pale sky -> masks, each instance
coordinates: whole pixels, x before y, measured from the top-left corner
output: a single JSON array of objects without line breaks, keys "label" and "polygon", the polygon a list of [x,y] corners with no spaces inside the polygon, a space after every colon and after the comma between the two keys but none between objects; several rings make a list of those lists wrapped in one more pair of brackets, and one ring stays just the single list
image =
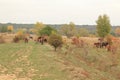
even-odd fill
[{"label": "pale sky", "polygon": [[46,24],[62,24],[71,22],[71,21],[75,23],[76,24],[96,24],[95,22],[97,19],[99,15],[103,14],[107,14],[110,18],[111,24],[114,25],[120,25],[120,0],[0,0],[0,23],[9,23],[7,22],[16,23],[36,23],[37,21],[42,22]]}]

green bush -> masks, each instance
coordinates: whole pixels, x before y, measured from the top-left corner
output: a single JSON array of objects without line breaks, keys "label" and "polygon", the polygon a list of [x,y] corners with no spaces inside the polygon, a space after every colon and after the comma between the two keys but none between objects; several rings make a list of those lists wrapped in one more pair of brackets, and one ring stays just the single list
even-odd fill
[{"label": "green bush", "polygon": [[39,31],[40,36],[41,35],[46,35],[50,36],[52,33],[52,31],[57,32],[57,30],[56,29],[49,26],[47,26],[43,28]]},{"label": "green bush", "polygon": [[63,42],[62,41],[62,37],[60,35],[56,34],[51,34],[48,41],[50,45],[51,45],[55,48],[55,52],[57,48],[61,46],[62,46]]}]

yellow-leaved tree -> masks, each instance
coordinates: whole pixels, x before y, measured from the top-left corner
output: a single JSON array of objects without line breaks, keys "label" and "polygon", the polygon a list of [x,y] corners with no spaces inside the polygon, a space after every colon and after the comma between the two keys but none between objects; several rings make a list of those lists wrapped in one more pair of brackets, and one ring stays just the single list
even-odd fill
[{"label": "yellow-leaved tree", "polygon": [[41,29],[45,27],[45,25],[41,22],[36,22],[34,29],[34,33],[38,35],[40,35],[39,32]]},{"label": "yellow-leaved tree", "polygon": [[19,29],[16,34],[16,35],[19,39],[23,39],[25,36],[25,34],[24,29]]},{"label": "yellow-leaved tree", "polygon": [[13,25],[9,25],[7,28],[8,32],[12,32],[14,29]]},{"label": "yellow-leaved tree", "polygon": [[61,26],[59,31],[60,31],[61,34],[66,36],[69,37],[75,36],[76,32],[76,27],[74,23],[72,22],[68,23],[70,24],[65,24]]}]

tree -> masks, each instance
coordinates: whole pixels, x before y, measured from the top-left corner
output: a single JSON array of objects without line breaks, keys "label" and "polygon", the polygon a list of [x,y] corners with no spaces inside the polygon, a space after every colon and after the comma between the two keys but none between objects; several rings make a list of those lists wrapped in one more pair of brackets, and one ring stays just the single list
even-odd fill
[{"label": "tree", "polygon": [[54,32],[52,31],[57,32],[57,30],[49,26],[47,26],[43,28],[39,31],[39,34],[44,35],[48,35],[48,36],[52,34],[50,33]]},{"label": "tree", "polygon": [[98,18],[97,22],[96,20],[97,26],[96,25],[97,31],[97,33],[99,37],[104,38],[105,37],[110,33],[111,27],[110,21],[108,16],[106,15],[101,16],[101,14]]},{"label": "tree", "polygon": [[1,26],[0,28],[0,32],[5,33],[3,32],[7,32],[7,26]]},{"label": "tree", "polygon": [[83,28],[79,28],[78,31],[77,35],[80,36],[85,37],[89,36],[89,31],[87,29]]},{"label": "tree", "polygon": [[59,35],[54,33],[55,34],[51,34],[48,41],[50,45],[54,47],[55,49],[56,52],[56,49],[62,45],[63,44],[62,39],[63,38]]},{"label": "tree", "polygon": [[120,36],[120,28],[119,27],[115,29],[115,34],[118,36]]},{"label": "tree", "polygon": [[40,35],[39,32],[41,29],[45,27],[45,25],[41,22],[36,22],[34,29],[34,33],[37,33],[35,34]]},{"label": "tree", "polygon": [[9,25],[7,28],[8,32],[12,32],[14,29],[12,25]]},{"label": "tree", "polygon": [[74,23],[72,22],[68,23],[70,24],[64,24],[60,29],[60,33],[61,33],[66,36],[69,37],[71,37],[75,35],[76,33],[76,28]]}]

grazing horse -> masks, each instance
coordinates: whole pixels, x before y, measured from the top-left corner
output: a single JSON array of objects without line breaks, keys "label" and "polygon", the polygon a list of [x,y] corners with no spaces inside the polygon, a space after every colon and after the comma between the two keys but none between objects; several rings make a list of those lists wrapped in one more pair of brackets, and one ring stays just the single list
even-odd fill
[{"label": "grazing horse", "polygon": [[103,43],[98,42],[93,44],[98,48],[101,48],[106,47],[110,44],[107,42],[101,42]]},{"label": "grazing horse", "polygon": [[31,36],[28,37],[33,40],[33,37]]},{"label": "grazing horse", "polygon": [[42,37],[41,36],[37,38],[37,42],[41,42],[39,43],[43,44]]},{"label": "grazing horse", "polygon": [[44,36],[41,36],[37,38],[37,42],[40,42],[43,46],[44,42],[48,42],[47,41],[46,37],[45,39]]},{"label": "grazing horse", "polygon": [[24,38],[24,42],[27,43],[28,43],[28,39],[26,38]]},{"label": "grazing horse", "polygon": [[94,43],[94,47],[95,45],[98,49],[100,46],[100,42],[96,42],[98,43]]},{"label": "grazing horse", "polygon": [[106,47],[110,44],[107,42],[102,42],[101,48],[102,47]]}]

